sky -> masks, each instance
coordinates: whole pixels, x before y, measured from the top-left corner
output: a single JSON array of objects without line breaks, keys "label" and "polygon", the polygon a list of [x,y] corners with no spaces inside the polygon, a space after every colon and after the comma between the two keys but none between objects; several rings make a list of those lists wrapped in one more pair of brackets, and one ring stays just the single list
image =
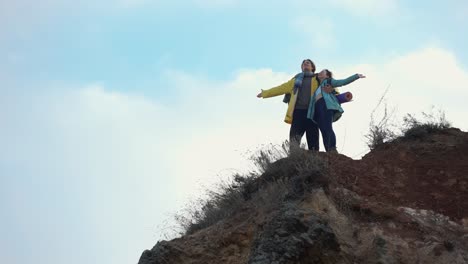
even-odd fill
[{"label": "sky", "polygon": [[467,132],[468,96],[468,38],[465,27],[468,23],[468,2],[455,0],[439,1],[359,0],[301,1],[188,0],[184,1],[146,0],[60,1],[0,0],[0,262],[12,264],[35,263],[41,264],[136,263],[142,252],[171,234],[174,214],[202,194],[205,187],[225,179],[234,173],[252,169],[248,156],[268,144],[279,144],[288,138],[289,126],[283,120],[286,109],[281,97],[263,99],[255,98],[259,91],[282,84],[300,71],[300,64],[304,58],[311,58],[319,69],[329,68],[339,80],[359,72],[367,76],[339,90],[353,92],[354,102],[343,105],[345,112],[341,120],[334,124],[339,152],[357,160],[368,152],[364,136],[368,131],[371,114],[387,89],[386,101],[397,123],[407,113],[417,114],[434,108],[443,110],[453,125]]}]

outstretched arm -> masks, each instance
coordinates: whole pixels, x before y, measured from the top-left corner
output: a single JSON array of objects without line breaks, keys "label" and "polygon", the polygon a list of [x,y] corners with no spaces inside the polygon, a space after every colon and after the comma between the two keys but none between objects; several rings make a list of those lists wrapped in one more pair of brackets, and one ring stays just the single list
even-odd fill
[{"label": "outstretched arm", "polygon": [[291,80],[276,87],[266,90],[262,90],[257,96],[257,97],[262,98],[267,98],[285,94],[290,93],[292,92],[294,85],[294,79],[291,79]]},{"label": "outstretched arm", "polygon": [[360,78],[365,78],[365,76],[361,74],[355,74],[345,79],[339,80],[331,79],[331,85],[334,87],[338,87],[346,85]]}]

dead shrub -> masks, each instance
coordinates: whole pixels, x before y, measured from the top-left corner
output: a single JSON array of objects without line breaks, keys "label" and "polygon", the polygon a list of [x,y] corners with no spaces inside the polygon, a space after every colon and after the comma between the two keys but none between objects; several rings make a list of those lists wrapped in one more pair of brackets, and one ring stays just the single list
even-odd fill
[{"label": "dead shrub", "polygon": [[210,226],[237,213],[246,208],[252,208],[266,212],[280,206],[284,199],[295,199],[301,197],[304,193],[314,188],[329,184],[325,176],[326,166],[322,159],[315,153],[301,149],[290,154],[288,141],[277,147],[271,145],[265,149],[260,150],[256,155],[251,158],[256,166],[256,170],[245,175],[235,174],[227,181],[221,182],[212,190],[206,190],[206,199],[198,199],[189,204],[181,213],[176,215],[176,220],[183,231],[181,234],[190,234]]},{"label": "dead shrub", "polygon": [[450,122],[446,119],[445,112],[439,109],[435,114],[434,112],[434,106],[429,113],[422,112],[423,119],[417,119],[414,115],[408,114],[404,117],[403,122],[404,120],[401,139],[420,139],[424,137],[429,134],[437,132],[450,128],[451,126]]},{"label": "dead shrub", "polygon": [[[372,150],[385,143],[393,141],[397,136],[395,126],[393,120],[394,114],[395,112],[393,108],[390,112],[388,109],[388,106],[385,98],[389,88],[389,86],[379,100],[376,106],[371,113],[371,118],[369,126],[369,130],[365,137],[367,146]],[[383,105],[383,112],[380,117],[381,118],[377,117],[379,113],[380,109]]]}]

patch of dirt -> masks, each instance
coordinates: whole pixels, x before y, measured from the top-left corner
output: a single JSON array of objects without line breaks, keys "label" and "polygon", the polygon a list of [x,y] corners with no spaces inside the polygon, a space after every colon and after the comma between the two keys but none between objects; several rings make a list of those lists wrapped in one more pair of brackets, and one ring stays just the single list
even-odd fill
[{"label": "patch of dirt", "polygon": [[468,134],[457,129],[448,129],[440,133],[431,134],[424,138],[417,140],[404,140],[384,145],[366,155],[360,160],[354,160],[342,155],[329,155],[329,163],[332,175],[340,185],[353,191],[366,198],[385,204],[431,210],[450,217],[451,219],[459,221],[468,216]]}]

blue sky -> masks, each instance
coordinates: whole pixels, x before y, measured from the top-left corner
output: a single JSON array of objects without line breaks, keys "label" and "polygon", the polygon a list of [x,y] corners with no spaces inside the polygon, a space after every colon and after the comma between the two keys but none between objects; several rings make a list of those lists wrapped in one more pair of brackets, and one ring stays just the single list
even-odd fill
[{"label": "blue sky", "polygon": [[173,227],[171,215],[200,194],[201,186],[213,184],[234,171],[248,169],[247,154],[265,144],[281,142],[287,138],[289,126],[282,122],[286,108],[279,98],[261,100],[254,97],[260,90],[278,85],[294,76],[303,58],[312,58],[319,68],[330,68],[339,79],[358,72],[369,76],[341,89],[352,91],[356,101],[346,106],[343,118],[335,125],[339,152],[358,159],[367,152],[364,140],[372,110],[385,89],[390,85],[388,103],[394,109],[396,121],[405,113],[427,111],[433,105],[444,110],[453,125],[467,131],[468,65],[468,38],[464,28],[468,21],[468,4],[462,1],[334,0],[317,3],[299,0],[292,1],[192,0],[182,1],[106,0],[99,3],[51,0],[40,1],[19,0],[14,2],[0,0],[0,178],[0,260],[5,263],[135,263],[144,249],[151,247]]},{"label": "blue sky", "polygon": [[[33,15],[31,20],[21,21],[13,15],[7,18],[6,41],[2,41],[2,49],[7,55],[19,57],[17,62],[9,64],[9,68],[28,72],[28,77],[45,81],[56,79],[73,82],[94,81],[103,81],[115,86],[152,86],[160,72],[169,69],[174,69],[202,74],[211,78],[222,79],[229,73],[241,68],[258,68],[269,67],[278,71],[288,71],[293,67],[297,67],[297,59],[306,56],[312,57],[317,61],[340,61],[358,63],[378,60],[381,56],[420,48],[429,42],[433,42],[452,51],[462,61],[468,60],[464,47],[467,38],[457,30],[465,21],[466,4],[456,1],[428,1],[424,6],[394,1],[381,1],[392,7],[388,13],[379,9],[383,4],[375,4],[368,0],[356,1],[353,8],[339,2],[352,2],[340,0],[333,4],[313,4],[308,1],[294,1],[286,5],[280,1],[259,2],[255,4],[241,1],[226,1],[222,4],[199,1],[188,1],[183,3],[167,4],[162,1],[141,1],[125,5],[117,1],[106,4],[73,5],[62,4],[55,8],[52,0],[50,9],[43,7],[44,14],[37,18]],[[33,12],[34,6],[27,6],[27,12]],[[10,8],[18,13],[24,9]],[[317,47],[324,51],[317,55]]]}]

